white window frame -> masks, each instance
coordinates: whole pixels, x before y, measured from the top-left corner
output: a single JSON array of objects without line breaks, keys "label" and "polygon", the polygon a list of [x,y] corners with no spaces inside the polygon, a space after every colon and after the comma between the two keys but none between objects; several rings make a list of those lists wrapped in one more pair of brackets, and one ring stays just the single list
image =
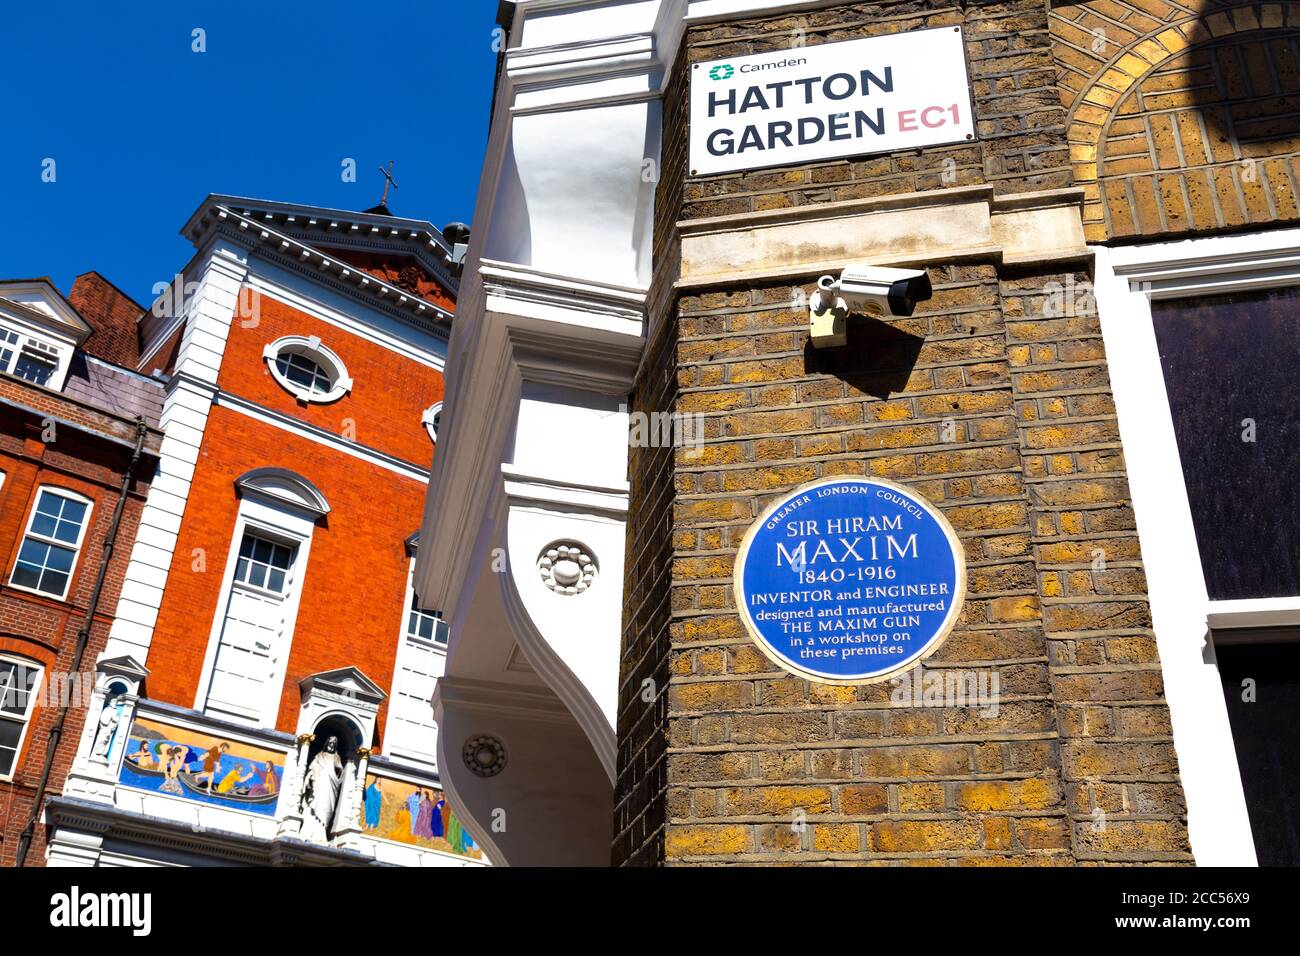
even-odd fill
[{"label": "white window frame", "polygon": [[257,727],[274,727],[278,714],[304,586],[315,522],[313,518],[290,506],[278,506],[269,499],[242,497],[236,518],[219,593],[220,597],[212,623],[193,706],[196,711],[206,711],[207,700],[234,580],[241,542],[247,532],[294,548],[293,583],[284,599],[285,643],[275,671],[267,682],[265,699],[259,703],[259,717],[250,721],[222,710],[220,718]]},{"label": "white window frame", "polygon": [[[16,548],[8,576],[8,585],[14,589],[60,601],[66,600],[75,579],[87,533],[94,515],[94,501],[86,496],[61,486],[46,484],[38,486],[32,498],[24,531]],[[19,584],[13,580],[23,546],[30,535],[41,496],[47,491],[86,504],[86,511],[75,544],[39,536],[34,537],[39,542],[73,550],[74,554],[63,593],[58,594]]]},{"label": "white window frame", "polygon": [[19,341],[12,345],[0,341],[0,349],[12,349],[13,354],[9,360],[0,365],[0,372],[19,378],[13,373],[18,360],[29,341],[38,345],[40,350],[54,365],[49,380],[42,385],[21,378],[29,384],[61,392],[66,381],[75,347],[74,343],[61,337],[54,338],[33,326],[6,315],[0,319],[0,329],[17,334]]},{"label": "white window frame", "polygon": [[[327,404],[338,400],[351,391],[353,383],[341,358],[323,344],[318,336],[291,335],[282,337],[266,345],[263,351],[263,357],[271,374],[278,384],[300,401],[316,404]],[[290,380],[279,369],[276,360],[283,351],[291,351],[309,358],[322,368],[332,381],[332,388],[327,392],[316,392]]]},{"label": "white window frame", "polygon": [[424,411],[422,415],[422,422],[432,442],[436,445],[438,438],[438,432],[440,425],[438,421],[438,417],[443,408],[443,402],[439,401]]},{"label": "white window frame", "polygon": [[414,600],[414,579],[415,559],[413,555],[409,560],[402,614],[398,637],[398,646],[390,688],[390,703],[384,728],[385,756],[394,761],[412,767],[437,770],[436,743],[436,726],[431,748],[428,752],[415,753],[402,749],[393,749],[389,743],[396,734],[396,719],[392,702],[399,694],[399,685],[403,672],[403,666],[410,654],[407,643],[414,642],[433,651],[436,657],[442,658],[444,671],[447,645],[425,640],[417,635],[411,635],[408,630],[408,622]]},{"label": "white window frame", "polygon": [[1206,586],[1152,319],[1151,301],[1300,286],[1300,228],[1257,233],[1113,248],[1096,247],[1096,297],[1147,579],[1153,619],[1188,810],[1189,836],[1199,866],[1255,866],[1257,860],[1223,691],[1214,654],[1214,629],[1300,625],[1300,596],[1239,601],[1210,601]]},{"label": "white window frame", "polygon": [[[19,767],[28,732],[31,726],[36,710],[36,702],[41,691],[45,673],[45,667],[37,661],[11,653],[0,653],[0,660],[16,664],[30,671],[34,669],[38,676],[29,693],[26,711],[22,719],[22,726],[17,743],[13,765],[8,773],[0,773],[0,781],[12,781]],[[0,716],[0,720],[13,722],[17,719],[10,716]]]}]

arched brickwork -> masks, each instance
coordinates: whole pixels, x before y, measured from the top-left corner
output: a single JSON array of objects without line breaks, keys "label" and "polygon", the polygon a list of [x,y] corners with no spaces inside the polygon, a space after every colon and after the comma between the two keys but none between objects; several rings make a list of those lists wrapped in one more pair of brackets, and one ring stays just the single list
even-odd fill
[{"label": "arched brickwork", "polygon": [[1297,176],[1300,165],[1300,19],[1300,3],[1229,4],[1218,0],[1090,0],[1054,7],[1050,18],[1062,100],[1069,112],[1068,137],[1076,182],[1085,188],[1085,230],[1090,241],[1201,232],[1299,218]]}]

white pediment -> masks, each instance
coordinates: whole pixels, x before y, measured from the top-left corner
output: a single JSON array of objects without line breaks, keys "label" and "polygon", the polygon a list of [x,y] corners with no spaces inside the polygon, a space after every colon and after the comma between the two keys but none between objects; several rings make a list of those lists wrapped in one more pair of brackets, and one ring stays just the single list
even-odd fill
[{"label": "white pediment", "polygon": [[18,308],[5,310],[8,318],[27,324],[41,331],[53,333],[79,345],[89,337],[93,329],[54,286],[46,279],[0,281],[0,306],[9,305]]}]

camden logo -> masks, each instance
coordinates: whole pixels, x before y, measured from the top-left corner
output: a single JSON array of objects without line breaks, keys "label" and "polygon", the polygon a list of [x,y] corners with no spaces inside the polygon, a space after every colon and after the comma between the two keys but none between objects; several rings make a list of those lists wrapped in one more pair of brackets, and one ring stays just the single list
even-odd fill
[{"label": "camden logo", "polygon": [[106,893],[82,892],[75,884],[68,893],[56,893],[51,898],[50,925],[57,928],[108,927],[127,927],[137,937],[151,935],[151,893]]},{"label": "camden logo", "polygon": [[735,71],[733,66],[729,64],[720,64],[710,69],[709,75],[712,80],[726,80],[733,76]]}]

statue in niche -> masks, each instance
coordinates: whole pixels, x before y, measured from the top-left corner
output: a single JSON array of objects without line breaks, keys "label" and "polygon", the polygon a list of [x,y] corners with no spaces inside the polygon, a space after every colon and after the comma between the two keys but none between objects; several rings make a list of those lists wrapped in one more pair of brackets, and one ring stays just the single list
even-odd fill
[{"label": "statue in niche", "polygon": [[109,751],[115,730],[121,718],[119,705],[120,693],[111,692],[106,700],[105,705],[99,716],[97,728],[91,751],[92,758],[107,762]]},{"label": "statue in niche", "polygon": [[343,774],[343,764],[338,751],[338,738],[330,735],[321,751],[311,760],[306,773],[302,802],[302,835],[304,839],[321,843],[327,842],[330,836],[338,806]]}]

